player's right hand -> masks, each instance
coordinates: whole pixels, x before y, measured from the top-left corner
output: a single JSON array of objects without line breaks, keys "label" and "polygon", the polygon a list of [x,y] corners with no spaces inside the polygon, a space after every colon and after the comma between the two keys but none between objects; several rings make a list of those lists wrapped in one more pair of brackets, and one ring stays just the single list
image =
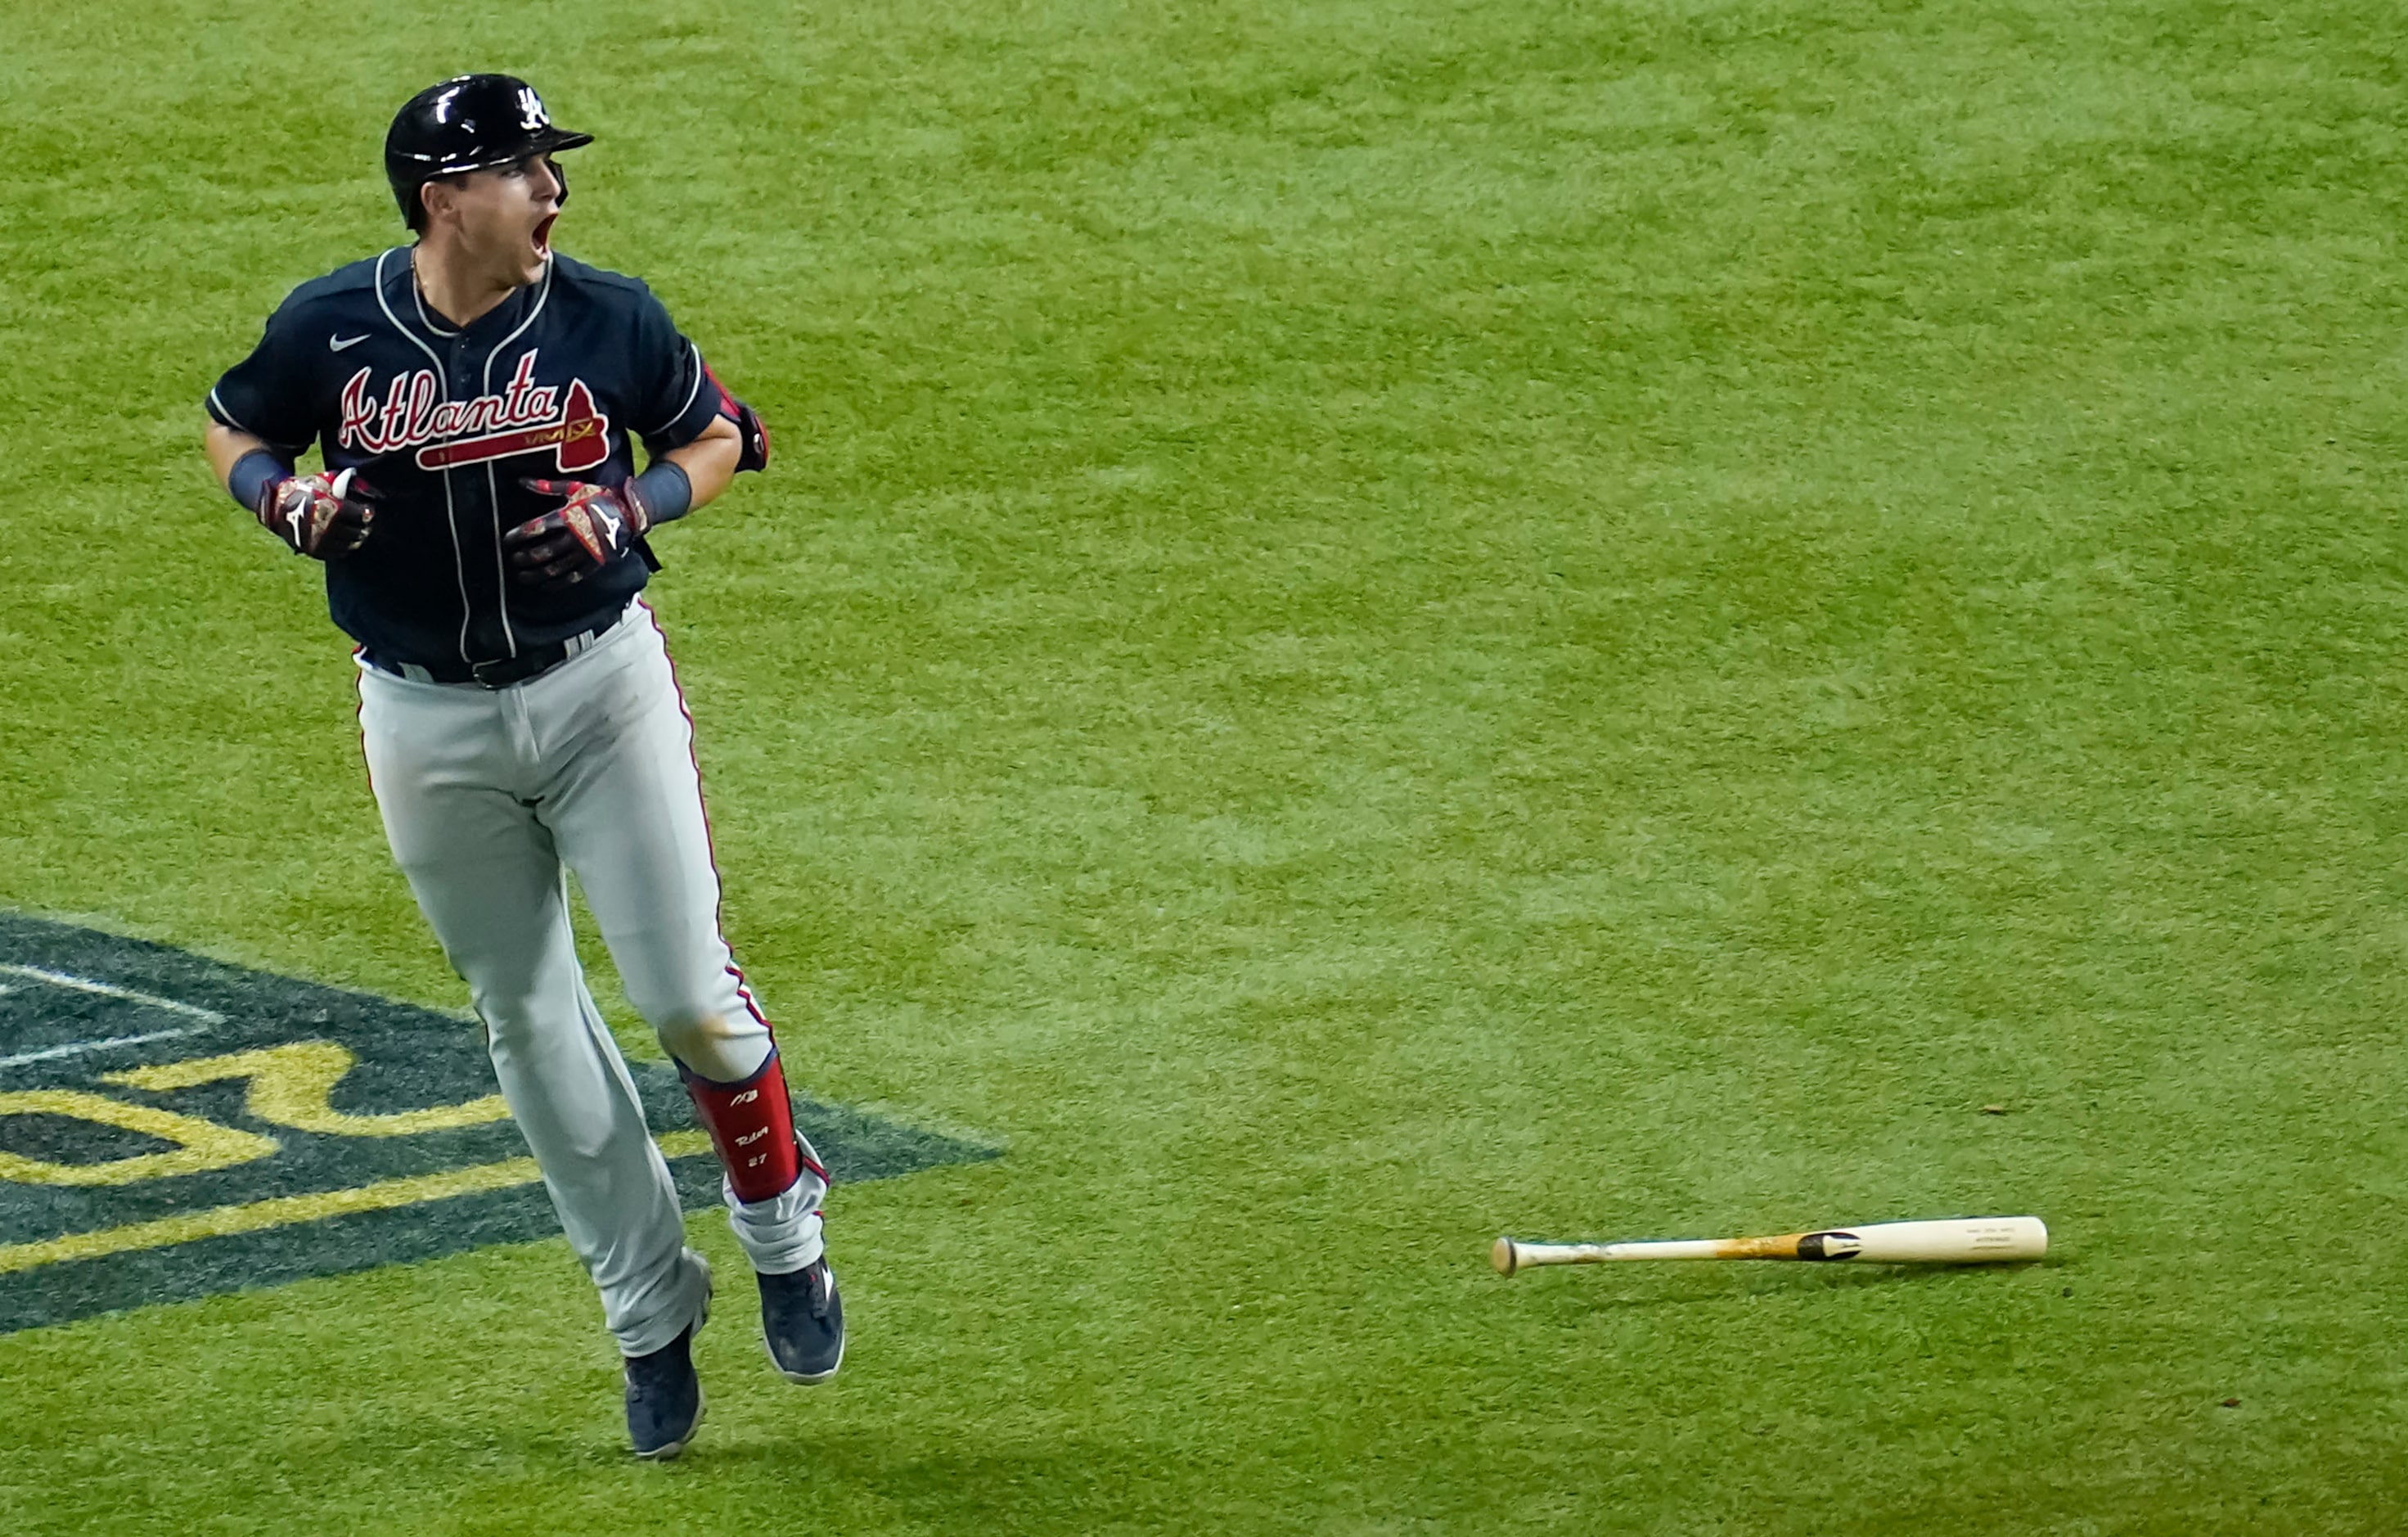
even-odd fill
[{"label": "player's right hand", "polygon": [[260,522],[297,553],[324,561],[338,559],[356,550],[371,533],[375,492],[348,468],[330,476],[323,473],[289,477],[265,488],[255,510]]}]

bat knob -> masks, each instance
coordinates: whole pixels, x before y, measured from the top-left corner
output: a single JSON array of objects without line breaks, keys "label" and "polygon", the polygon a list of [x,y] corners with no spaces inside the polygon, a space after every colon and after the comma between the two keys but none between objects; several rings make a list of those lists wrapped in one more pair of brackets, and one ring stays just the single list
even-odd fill
[{"label": "bat knob", "polygon": [[1495,1241],[1491,1250],[1491,1263],[1499,1274],[1509,1277],[1514,1274],[1518,1264],[1518,1256],[1514,1241],[1509,1236],[1501,1236]]}]

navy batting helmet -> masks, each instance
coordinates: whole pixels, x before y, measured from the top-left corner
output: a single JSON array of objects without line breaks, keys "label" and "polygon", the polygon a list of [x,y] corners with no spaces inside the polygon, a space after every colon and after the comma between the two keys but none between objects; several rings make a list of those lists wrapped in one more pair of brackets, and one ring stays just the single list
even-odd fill
[{"label": "navy batting helmet", "polygon": [[556,128],[534,88],[513,76],[488,73],[460,76],[423,90],[403,106],[391,123],[383,151],[387,177],[406,222],[418,227],[418,188],[430,180],[504,165],[529,155],[573,149],[591,143],[593,136]]}]

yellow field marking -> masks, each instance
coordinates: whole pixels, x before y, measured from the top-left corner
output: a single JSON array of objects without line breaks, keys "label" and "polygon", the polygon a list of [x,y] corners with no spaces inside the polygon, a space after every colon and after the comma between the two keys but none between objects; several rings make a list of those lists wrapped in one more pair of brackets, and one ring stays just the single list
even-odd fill
[{"label": "yellow field marking", "polygon": [[272,1155],[280,1149],[274,1139],[152,1107],[131,1105],[78,1090],[46,1089],[0,1094],[0,1115],[55,1114],[143,1134],[179,1144],[173,1152],[145,1154],[94,1164],[61,1164],[0,1151],[0,1179],[15,1183],[65,1185],[111,1185],[222,1169]]},{"label": "yellow field marking", "polygon": [[357,1063],[355,1054],[337,1042],[318,1039],[229,1055],[133,1069],[104,1075],[104,1081],[155,1091],[168,1091],[232,1078],[251,1079],[245,1109],[256,1118],[299,1130],[347,1136],[385,1137],[418,1134],[508,1119],[508,1105],[498,1094],[460,1104],[379,1114],[350,1114],[332,1110],[329,1098],[337,1082]]},{"label": "yellow field marking", "polygon": [[[357,1213],[393,1209],[535,1182],[540,1175],[533,1157],[521,1157],[495,1163],[380,1182],[355,1188],[271,1199],[36,1242],[0,1246],[0,1275],[50,1264],[160,1247],[208,1238],[236,1235]],[[710,1151],[708,1133],[688,1129],[657,1138],[665,1156],[675,1158]]]}]

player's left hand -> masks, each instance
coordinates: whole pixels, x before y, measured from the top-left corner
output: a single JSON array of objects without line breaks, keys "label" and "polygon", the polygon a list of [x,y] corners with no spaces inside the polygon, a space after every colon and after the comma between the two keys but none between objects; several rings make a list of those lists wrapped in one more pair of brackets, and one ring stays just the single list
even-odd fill
[{"label": "player's left hand", "polygon": [[632,486],[609,487],[584,481],[523,479],[521,483],[533,492],[565,498],[561,507],[512,528],[502,539],[516,581],[553,591],[579,583],[624,553],[651,526],[652,520]]}]

